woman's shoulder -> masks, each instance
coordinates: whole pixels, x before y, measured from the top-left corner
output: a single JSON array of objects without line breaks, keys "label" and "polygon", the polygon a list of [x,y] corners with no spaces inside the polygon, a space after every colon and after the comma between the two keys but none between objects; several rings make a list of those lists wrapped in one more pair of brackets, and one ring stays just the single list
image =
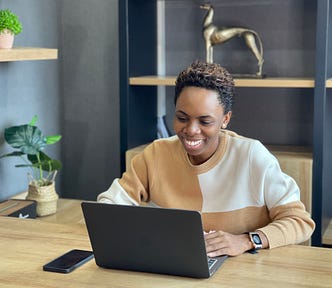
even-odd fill
[{"label": "woman's shoulder", "polygon": [[236,152],[240,152],[242,151],[249,155],[259,155],[264,158],[265,155],[265,157],[269,157],[273,156],[269,151],[263,144],[261,141],[248,137],[240,135],[235,132],[228,130],[223,130],[222,133],[224,133],[226,138],[227,138],[228,148],[231,149],[238,151]]},{"label": "woman's shoulder", "polygon": [[249,146],[258,145],[263,145],[259,140],[255,139],[240,135],[233,131],[229,130],[222,130],[221,132],[227,140],[227,142],[231,142],[233,145],[237,145],[241,147],[243,147],[243,145]]},{"label": "woman's shoulder", "polygon": [[144,152],[150,154],[150,153],[155,154],[155,153],[159,154],[159,153],[172,151],[177,152],[180,148],[181,150],[181,143],[176,134],[173,136],[165,138],[160,138],[155,140],[149,144],[145,145]]}]

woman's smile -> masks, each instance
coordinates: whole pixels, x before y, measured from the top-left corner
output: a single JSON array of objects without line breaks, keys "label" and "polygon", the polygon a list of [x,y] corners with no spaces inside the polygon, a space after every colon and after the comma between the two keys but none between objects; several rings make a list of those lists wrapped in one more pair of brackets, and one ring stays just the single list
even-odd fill
[{"label": "woman's smile", "polygon": [[203,144],[203,140],[192,140],[184,139],[184,143],[187,148],[190,149],[196,150],[200,148]]}]

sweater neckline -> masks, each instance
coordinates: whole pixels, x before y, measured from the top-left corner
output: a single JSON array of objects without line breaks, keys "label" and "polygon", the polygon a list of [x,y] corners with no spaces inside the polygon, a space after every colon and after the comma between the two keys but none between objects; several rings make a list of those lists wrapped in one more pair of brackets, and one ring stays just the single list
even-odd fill
[{"label": "sweater neckline", "polygon": [[190,168],[197,173],[203,173],[209,170],[219,163],[225,153],[228,141],[229,135],[221,131],[219,134],[219,143],[217,149],[214,153],[208,160],[201,164],[197,165],[192,164],[189,158],[188,154],[183,147],[181,143],[180,142],[183,153],[184,159],[187,163]]}]

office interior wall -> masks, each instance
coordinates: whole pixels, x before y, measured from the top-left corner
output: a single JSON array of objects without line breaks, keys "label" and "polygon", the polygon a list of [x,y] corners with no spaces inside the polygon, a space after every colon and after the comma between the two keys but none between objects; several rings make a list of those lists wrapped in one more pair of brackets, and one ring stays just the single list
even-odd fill
[{"label": "office interior wall", "polygon": [[[94,200],[97,194],[107,189],[115,177],[120,176],[119,104],[118,29],[118,0],[73,0],[69,1],[39,0],[2,0],[0,4],[0,9],[12,9],[23,22],[23,32],[15,38],[15,46],[25,46],[59,48],[59,58],[55,60],[0,63],[0,132],[10,125],[28,123],[36,113],[40,119],[38,125],[46,135],[61,134],[63,137],[60,143],[50,147],[50,154],[63,162],[63,168],[57,175],[57,190],[61,197]],[[0,201],[26,190],[28,182],[27,171],[13,167],[18,161],[10,158],[0,160]],[[3,133],[0,133],[0,154],[8,152],[11,148],[4,142]]]},{"label": "office interior wall", "polygon": [[120,176],[119,98],[119,70],[118,31],[118,1],[112,0],[73,0],[69,1],[63,0],[61,10],[61,33],[60,40],[61,80],[62,114],[63,144],[62,156],[64,164],[63,173],[62,191],[64,197],[95,200],[97,195],[107,189],[115,177]]},{"label": "office interior wall", "polygon": [[[61,133],[61,100],[59,96],[59,74],[59,62],[55,60],[46,60],[44,61],[34,61],[0,62],[0,154],[7,153],[13,150],[4,141],[3,132],[6,127],[28,123],[34,115],[38,115],[39,119],[37,123],[39,127],[45,135],[50,135]],[[21,46],[55,48],[58,44],[58,34],[59,2],[51,0],[2,0],[0,3],[0,9],[10,9],[18,16],[23,25],[23,29],[22,33],[16,36],[14,46]],[[22,162],[16,158],[5,158],[0,160],[0,200],[4,200],[10,196],[21,192],[26,191],[28,182],[27,174],[28,170],[24,168],[16,168],[13,166]],[[55,145],[48,150],[49,154],[56,158],[60,157],[61,149],[61,145]],[[57,184],[61,184],[61,175],[59,175]]]}]

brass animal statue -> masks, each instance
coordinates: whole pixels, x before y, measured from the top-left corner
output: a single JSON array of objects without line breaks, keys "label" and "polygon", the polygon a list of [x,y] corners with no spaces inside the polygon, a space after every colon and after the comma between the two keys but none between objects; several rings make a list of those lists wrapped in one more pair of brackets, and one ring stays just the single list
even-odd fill
[{"label": "brass animal statue", "polygon": [[[199,7],[208,11],[206,14],[203,21],[203,36],[205,41],[206,51],[206,62],[213,63],[213,46],[217,44],[221,44],[237,36],[239,37],[243,37],[247,46],[257,59],[259,68],[256,74],[258,77],[262,77],[263,61],[264,63],[263,54],[263,47],[262,42],[258,34],[253,30],[247,28],[241,27],[225,27],[219,28],[213,24],[214,10],[213,6],[209,4],[204,4]],[[256,44],[256,38],[259,44],[259,50]]]}]

